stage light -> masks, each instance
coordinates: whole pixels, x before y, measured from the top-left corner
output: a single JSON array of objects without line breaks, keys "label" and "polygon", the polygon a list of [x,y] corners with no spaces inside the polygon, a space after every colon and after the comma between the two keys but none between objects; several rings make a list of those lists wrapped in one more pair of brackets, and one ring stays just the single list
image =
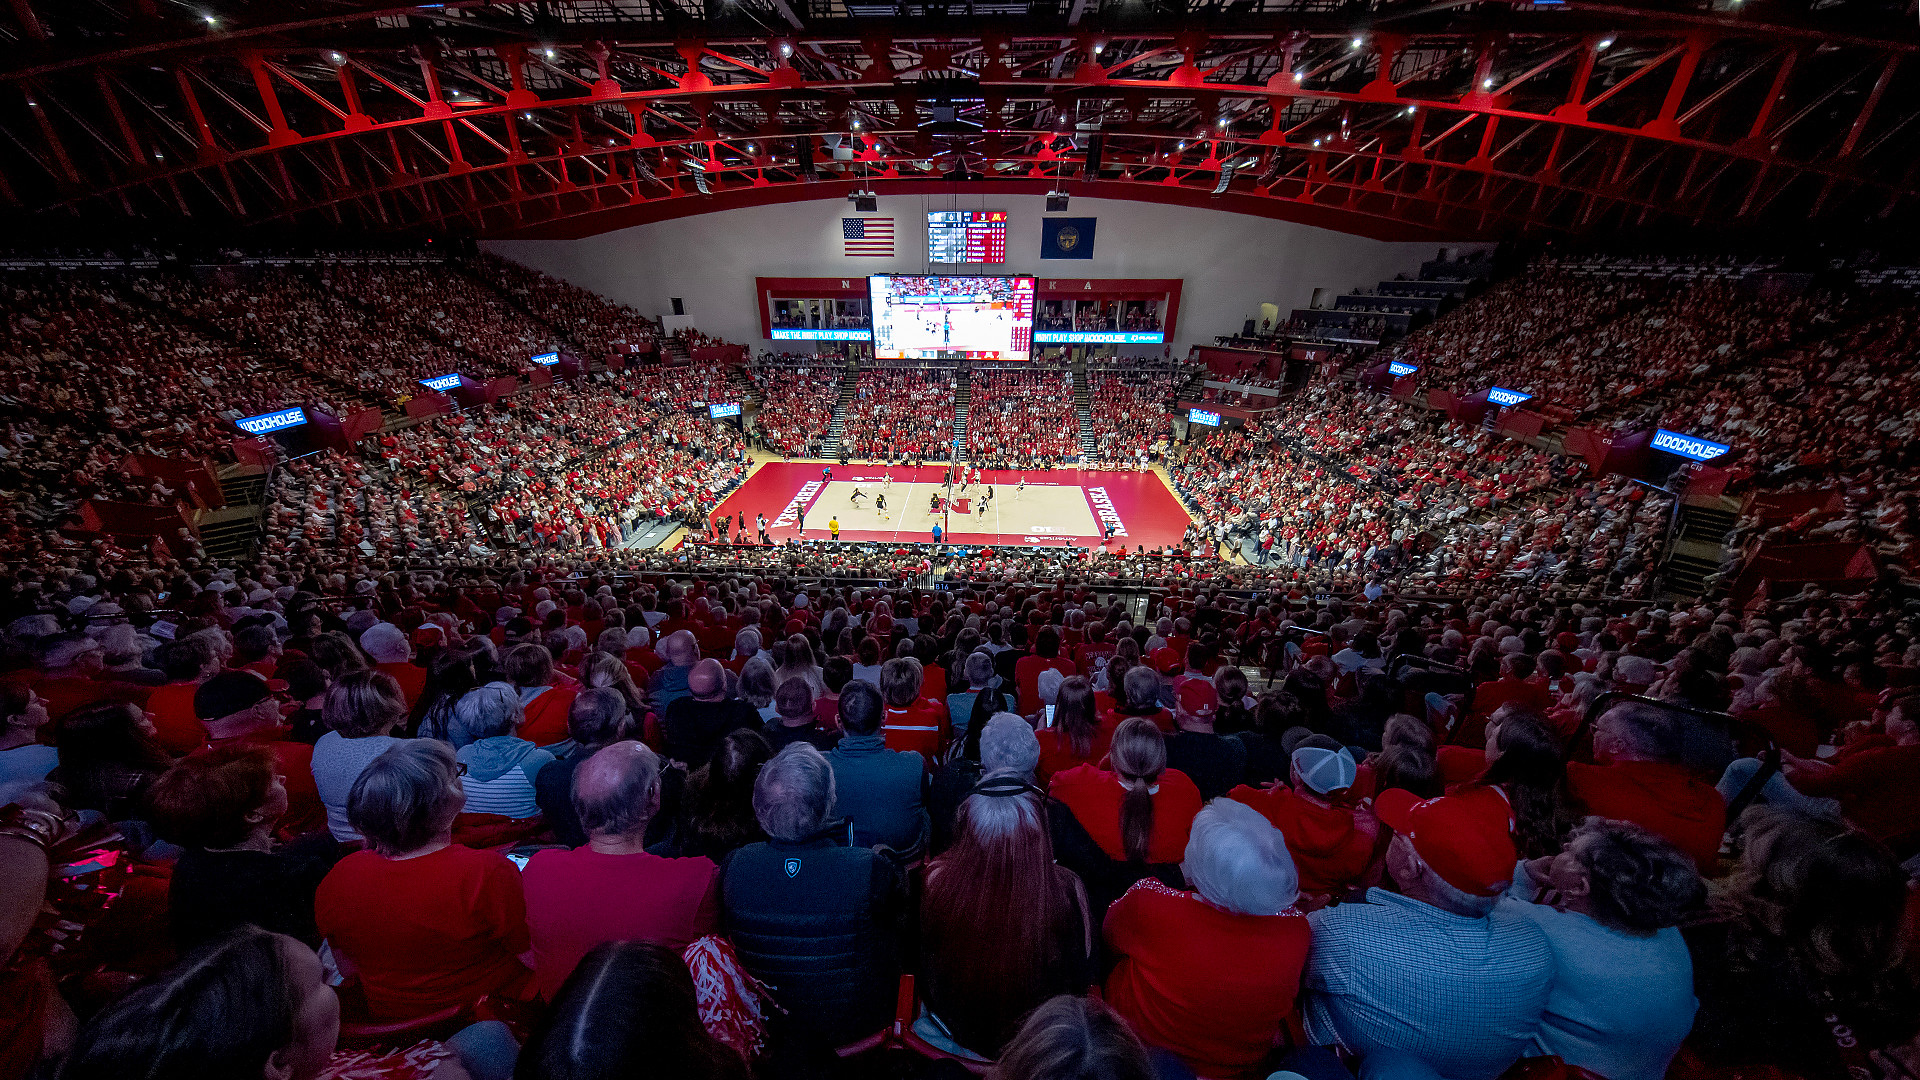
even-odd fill
[{"label": "stage light", "polygon": [[1414,115],[1417,110],[1417,106],[1409,106],[1406,110],[1406,115]]},{"label": "stage light", "polygon": [[1351,48],[1359,49],[1364,43],[1363,37],[1354,37],[1351,41]]},{"label": "stage light", "polygon": [[1104,49],[1104,44],[1100,42],[1095,42],[1092,46],[1092,51],[1094,55],[1098,55],[1102,53]]},{"label": "stage light", "polygon": [[1603,39],[1597,43],[1597,49],[1603,50],[1609,47],[1613,44],[1614,39],[1610,37]]},{"label": "stage light", "polygon": [[216,26],[218,21],[217,16],[210,14],[206,14],[202,16],[207,26]]},{"label": "stage light", "polygon": [[792,47],[789,43],[783,42],[780,45],[780,54],[784,57],[790,56],[792,53]]},{"label": "stage light", "polygon": [[1482,79],[1482,84],[1483,89],[1491,89],[1494,85],[1494,80],[1491,78]]},{"label": "stage light", "polygon": [[551,48],[544,49],[544,54],[547,59],[553,59],[556,55],[556,51]]}]

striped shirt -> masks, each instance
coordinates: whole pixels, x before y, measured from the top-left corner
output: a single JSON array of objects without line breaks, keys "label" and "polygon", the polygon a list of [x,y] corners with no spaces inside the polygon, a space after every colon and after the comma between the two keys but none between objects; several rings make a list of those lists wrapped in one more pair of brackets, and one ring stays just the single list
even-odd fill
[{"label": "striped shirt", "polygon": [[1449,1080],[1492,1080],[1528,1051],[1547,1004],[1555,966],[1549,943],[1538,927],[1506,902],[1485,918],[1468,918],[1375,887],[1364,904],[1343,904],[1310,914],[1313,935],[1304,984],[1312,992],[1304,1013],[1308,1035],[1315,1045],[1339,1044],[1360,1055],[1392,1050],[1419,1058]]}]

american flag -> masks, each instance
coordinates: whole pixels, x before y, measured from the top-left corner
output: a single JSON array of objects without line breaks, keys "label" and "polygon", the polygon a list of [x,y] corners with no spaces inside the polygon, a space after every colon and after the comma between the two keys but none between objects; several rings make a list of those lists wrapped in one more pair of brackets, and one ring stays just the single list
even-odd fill
[{"label": "american flag", "polygon": [[892,217],[879,218],[842,218],[843,246],[843,255],[847,257],[894,257],[894,230]]}]

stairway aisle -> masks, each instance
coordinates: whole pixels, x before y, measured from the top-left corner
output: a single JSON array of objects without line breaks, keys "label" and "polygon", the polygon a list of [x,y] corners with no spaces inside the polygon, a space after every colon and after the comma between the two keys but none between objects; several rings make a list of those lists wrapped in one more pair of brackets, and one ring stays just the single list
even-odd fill
[{"label": "stairway aisle", "polygon": [[964,365],[956,369],[955,378],[953,439],[954,447],[952,458],[955,465],[966,464],[968,454],[967,439],[968,417],[971,396],[970,383],[970,369]]},{"label": "stairway aisle", "polygon": [[1709,593],[1707,578],[1718,572],[1726,552],[1726,541],[1738,518],[1739,500],[1722,498],[1712,503],[1688,503],[1682,505],[1661,577],[1662,592],[1669,597],[1699,598]]},{"label": "stairway aisle", "polygon": [[1082,457],[1083,461],[1090,461],[1096,456],[1098,448],[1095,432],[1092,424],[1090,406],[1091,402],[1090,385],[1085,359],[1074,360],[1072,367],[1075,407],[1078,422]]},{"label": "stairway aisle", "polygon": [[842,371],[836,403],[822,448],[822,455],[830,460],[839,457],[847,410],[854,397],[860,365],[858,359],[848,359]]}]

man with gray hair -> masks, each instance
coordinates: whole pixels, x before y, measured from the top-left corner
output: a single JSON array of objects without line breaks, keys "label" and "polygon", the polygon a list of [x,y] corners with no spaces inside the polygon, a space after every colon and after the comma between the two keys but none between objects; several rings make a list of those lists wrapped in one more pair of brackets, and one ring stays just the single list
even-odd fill
[{"label": "man with gray hair", "polygon": [[1648,704],[1628,702],[1610,708],[1596,720],[1593,730],[1593,756],[1598,765],[1571,761],[1567,767],[1568,790],[1588,813],[1605,818],[1631,822],[1674,844],[1693,858],[1704,874],[1714,869],[1726,824],[1726,801],[1717,789],[1698,777],[1688,761],[1690,742],[1705,742],[1687,729],[1701,722],[1688,715]]},{"label": "man with gray hair", "polygon": [[717,928],[718,868],[707,857],[665,858],[645,852],[646,832],[661,803],[661,762],[644,744],[630,740],[613,743],[593,753],[574,773],[570,802],[588,841],[573,850],[555,848],[536,853],[522,876],[538,988],[549,1001],[586,953],[605,941],[641,940],[659,943],[677,951]]},{"label": "man with gray hair", "polygon": [[890,861],[867,848],[847,846],[846,829],[829,827],[835,808],[835,770],[817,749],[802,741],[789,745],[762,768],[754,784],[754,815],[770,840],[738,849],[725,858],[721,874],[722,925],[747,971],[768,985],[783,1011],[774,1015],[774,1053],[792,1064],[830,1060],[831,1050],[884,1027],[891,1014],[898,973],[898,922],[905,902],[900,877]]},{"label": "man with gray hair", "polygon": [[1368,890],[1365,901],[1321,909],[1308,916],[1313,933],[1303,985],[1311,992],[1304,1014],[1311,1045],[1338,1045],[1362,1056],[1362,1079],[1427,1077],[1454,1080],[1494,1080],[1528,1050],[1547,1004],[1554,972],[1551,946],[1536,924],[1499,901],[1511,883],[1517,859],[1504,800],[1469,794],[1421,800],[1403,789],[1388,789],[1376,799],[1375,813],[1395,834],[1388,848],[1385,867],[1400,891]]},{"label": "man with gray hair", "polygon": [[648,681],[647,692],[654,709],[662,713],[675,701],[689,694],[687,681],[694,665],[701,659],[698,641],[694,634],[687,630],[677,630],[664,636],[656,645],[655,654],[666,663]]}]

